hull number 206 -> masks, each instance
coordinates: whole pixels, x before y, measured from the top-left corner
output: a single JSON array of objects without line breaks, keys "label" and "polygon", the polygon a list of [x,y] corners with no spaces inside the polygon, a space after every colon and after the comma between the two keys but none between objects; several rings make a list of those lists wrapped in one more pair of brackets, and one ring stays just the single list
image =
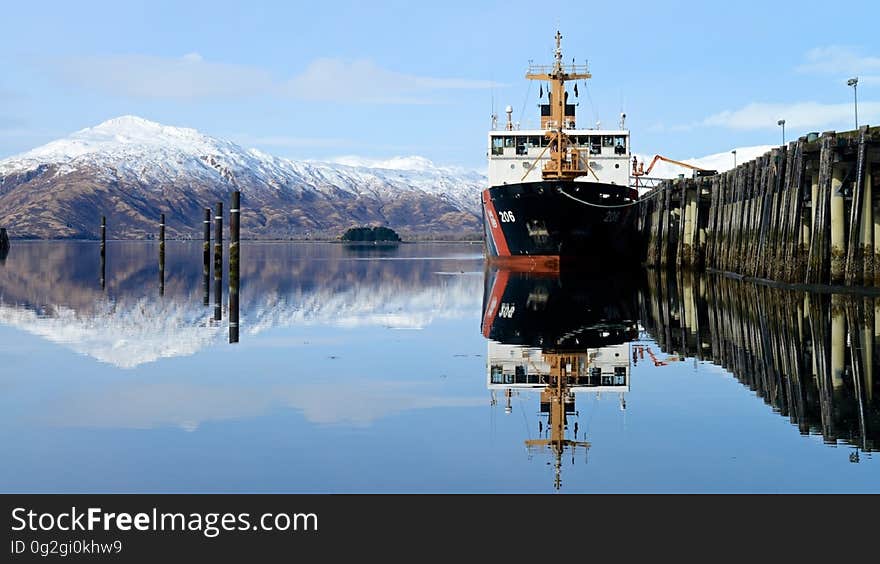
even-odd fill
[{"label": "hull number 206", "polygon": [[507,223],[511,222],[515,222],[515,218],[512,211],[501,211],[499,213],[500,221]]}]

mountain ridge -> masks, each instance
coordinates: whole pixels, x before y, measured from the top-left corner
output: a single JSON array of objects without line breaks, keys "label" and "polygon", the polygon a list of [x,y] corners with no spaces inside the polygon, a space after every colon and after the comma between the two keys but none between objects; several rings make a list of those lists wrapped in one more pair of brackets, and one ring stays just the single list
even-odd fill
[{"label": "mountain ridge", "polygon": [[241,190],[246,213],[241,220],[243,238],[310,238],[335,237],[348,226],[369,224],[389,226],[411,237],[435,235],[459,236],[480,231],[479,193],[486,180],[479,172],[439,166],[422,157],[397,157],[384,163],[395,168],[380,168],[374,163],[295,161],[277,157],[227,141],[202,134],[196,130],[165,125],[134,116],[121,116],[26,152],[0,160],[0,224],[10,227],[14,237],[51,238],[97,238],[100,215],[107,215],[112,235],[121,238],[151,238],[159,213],[165,213],[169,237],[200,237],[203,208],[225,200],[233,190]]}]

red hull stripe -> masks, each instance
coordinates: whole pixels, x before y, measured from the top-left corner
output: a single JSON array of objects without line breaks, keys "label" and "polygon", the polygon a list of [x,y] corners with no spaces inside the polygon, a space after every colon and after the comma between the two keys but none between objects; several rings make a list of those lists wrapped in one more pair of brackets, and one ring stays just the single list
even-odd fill
[{"label": "red hull stripe", "polygon": [[491,328],[494,323],[495,316],[498,310],[509,280],[510,272],[503,270],[499,270],[496,275],[484,315],[482,326],[484,337],[488,338],[491,332]]},{"label": "red hull stripe", "polygon": [[491,235],[496,249],[499,256],[510,256],[510,252],[503,232],[500,225],[496,211],[489,195],[489,191],[483,191],[482,196],[485,208],[486,218],[489,223]]},{"label": "red hull stripe", "polygon": [[489,262],[499,268],[521,273],[558,273],[560,270],[561,257],[557,255],[517,255],[519,256],[496,257],[489,257]]}]

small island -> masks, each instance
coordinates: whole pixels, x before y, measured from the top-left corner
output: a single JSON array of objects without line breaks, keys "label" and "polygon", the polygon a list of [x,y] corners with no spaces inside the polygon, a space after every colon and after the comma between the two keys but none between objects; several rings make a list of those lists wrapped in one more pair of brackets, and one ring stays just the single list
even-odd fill
[{"label": "small island", "polygon": [[401,240],[400,236],[392,229],[380,226],[365,226],[363,227],[354,227],[347,229],[340,238],[344,243],[377,244],[399,243]]}]

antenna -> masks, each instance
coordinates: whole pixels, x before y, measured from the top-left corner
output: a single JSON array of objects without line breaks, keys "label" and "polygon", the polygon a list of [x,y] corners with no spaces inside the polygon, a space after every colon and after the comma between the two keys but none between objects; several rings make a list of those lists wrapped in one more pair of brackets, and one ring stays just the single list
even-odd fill
[{"label": "antenna", "polygon": [[491,99],[490,106],[491,104],[490,112],[491,130],[497,130],[497,125],[498,117],[495,111],[494,100],[494,85],[491,91]]}]

